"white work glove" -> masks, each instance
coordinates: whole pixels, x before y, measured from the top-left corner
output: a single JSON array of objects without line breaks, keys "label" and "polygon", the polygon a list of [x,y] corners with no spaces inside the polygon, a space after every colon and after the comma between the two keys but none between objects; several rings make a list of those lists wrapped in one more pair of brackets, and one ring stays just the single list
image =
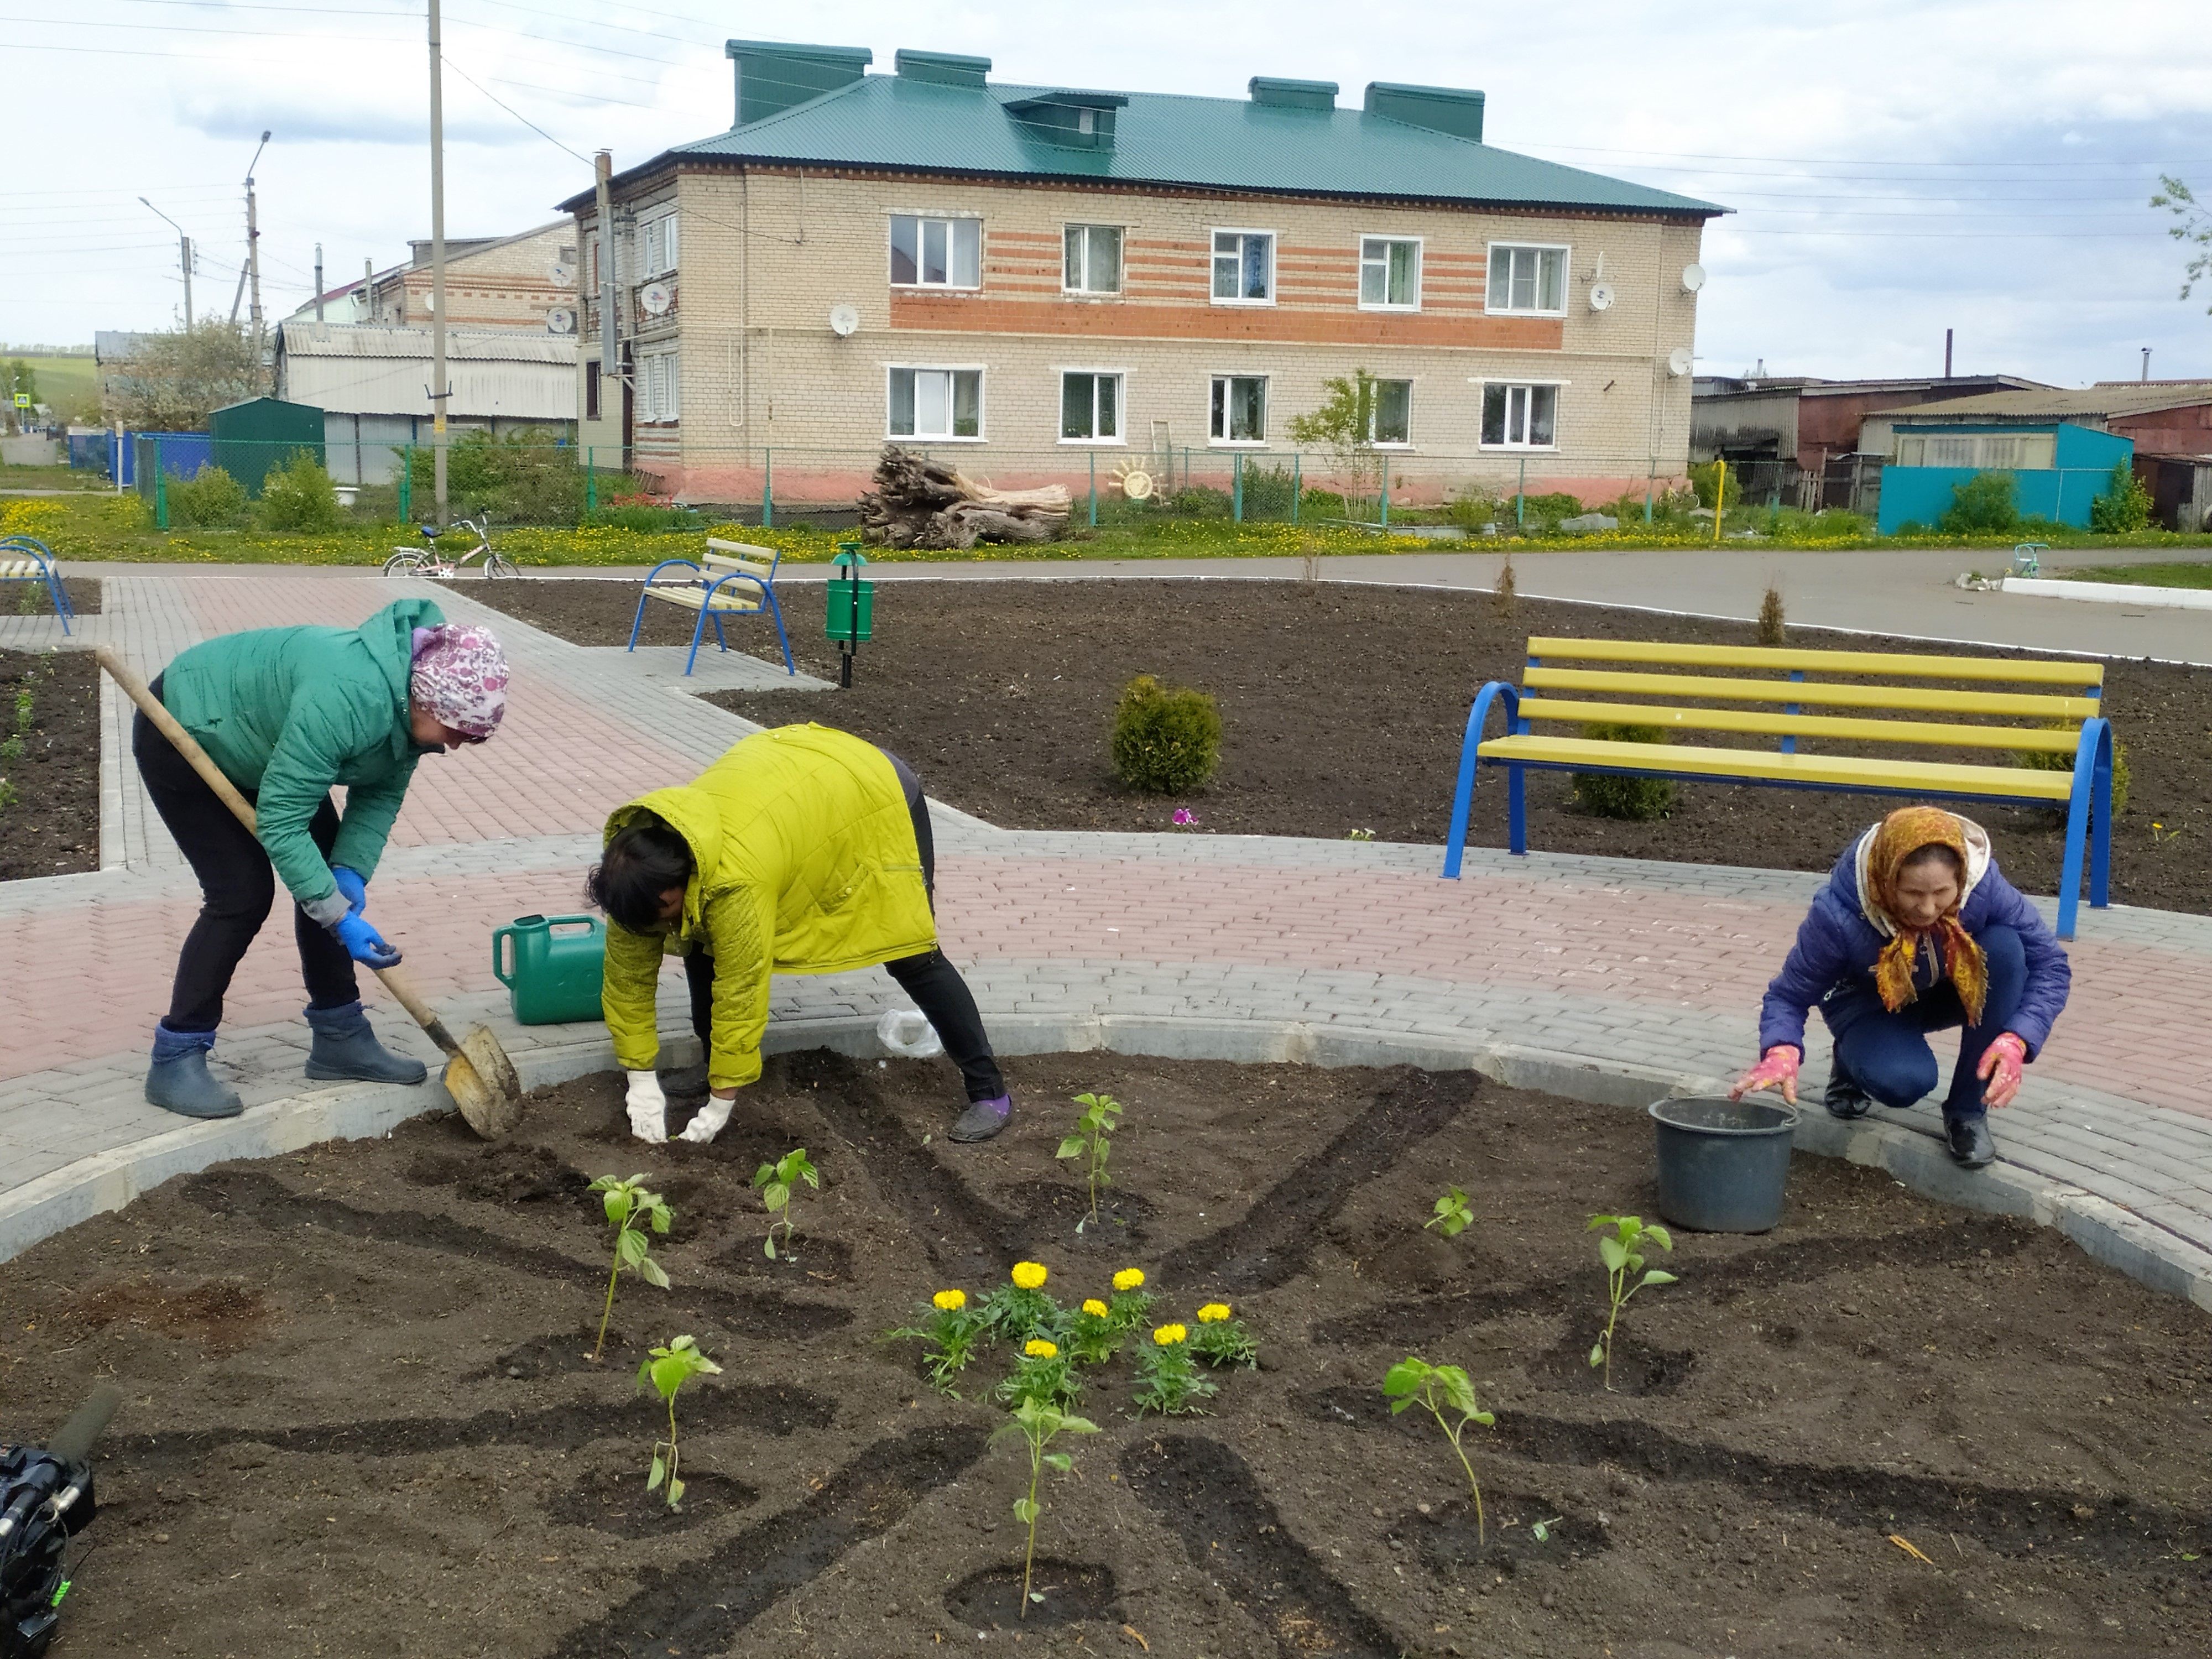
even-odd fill
[{"label": "white work glove", "polygon": [[625,1103],[633,1137],[654,1144],[664,1144],[669,1138],[666,1127],[666,1100],[653,1069],[628,1071],[629,1085]]},{"label": "white work glove", "polygon": [[727,1100],[711,1094],[678,1139],[697,1144],[710,1143],[728,1121],[735,1105],[734,1095]]}]

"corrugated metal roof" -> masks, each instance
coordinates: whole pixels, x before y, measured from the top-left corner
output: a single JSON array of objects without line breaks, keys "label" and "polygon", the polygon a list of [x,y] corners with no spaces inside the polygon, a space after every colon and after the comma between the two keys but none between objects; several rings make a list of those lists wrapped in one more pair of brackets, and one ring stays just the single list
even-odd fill
[{"label": "corrugated metal roof", "polygon": [[[1581,208],[1705,218],[1729,211],[1713,204],[1555,164],[1355,109],[1303,109],[1246,100],[1136,93],[1118,112],[1111,149],[1055,146],[1006,106],[1051,94],[1053,88],[1002,85],[963,86],[871,74],[839,90],[726,133],[674,148],[671,157],[723,157],[909,171],[1176,185],[1240,191],[1390,198],[1536,208]],[[563,206],[587,204],[588,192]]]},{"label": "corrugated metal roof", "polygon": [[[279,355],[281,388],[285,398],[336,413],[428,416],[431,338],[428,328],[307,323],[283,323]],[[514,331],[448,331],[448,371],[453,390],[448,415],[556,421],[576,419],[575,337],[544,336]]]},{"label": "corrugated metal roof", "polygon": [[2191,384],[2135,385],[2072,390],[2007,391],[1938,401],[1876,412],[1876,417],[1895,417],[1900,421],[1952,417],[1972,417],[2024,420],[2062,420],[2085,416],[2126,416],[2212,403],[2212,381]]},{"label": "corrugated metal roof", "polygon": [[[318,323],[311,319],[282,324],[282,349],[288,355],[304,357],[399,358],[427,362],[432,355],[432,332],[425,326]],[[502,362],[564,364],[573,368],[577,356],[575,336],[555,336],[527,330],[466,330],[448,328],[447,337],[447,362]]]}]

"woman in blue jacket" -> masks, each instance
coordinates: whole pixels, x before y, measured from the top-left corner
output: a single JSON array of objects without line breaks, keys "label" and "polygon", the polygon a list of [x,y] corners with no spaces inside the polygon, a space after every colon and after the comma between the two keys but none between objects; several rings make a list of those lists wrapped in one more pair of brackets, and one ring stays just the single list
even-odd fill
[{"label": "woman in blue jacket", "polygon": [[1801,927],[1795,946],[1762,1000],[1759,1063],[1736,1085],[1730,1096],[1778,1086],[1794,1105],[1808,1009],[1818,1006],[1834,1040],[1826,1106],[1836,1117],[1857,1118],[1875,1103],[1905,1109],[1936,1090],[1940,1069],[1926,1033],[1963,1026],[1960,1053],[1943,1103],[1947,1141],[1955,1162],[1978,1170],[1995,1158],[1985,1109],[2009,1105],[2020,1088],[2022,1067],[2039,1051],[2068,997],[2071,973],[2067,955],[2037,911],[2001,874],[1981,826],[1939,807],[1913,806],[1892,813],[1844,852]]}]

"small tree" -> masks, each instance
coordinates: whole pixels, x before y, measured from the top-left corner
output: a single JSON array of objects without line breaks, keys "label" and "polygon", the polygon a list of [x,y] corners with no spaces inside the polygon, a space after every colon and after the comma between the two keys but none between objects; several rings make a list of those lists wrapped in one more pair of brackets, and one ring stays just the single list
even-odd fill
[{"label": "small tree", "polygon": [[1218,768],[1224,726],[1212,696],[1193,689],[1165,687],[1152,675],[1137,675],[1127,684],[1115,708],[1109,738],[1110,753],[1116,775],[1130,787],[1150,793],[1178,796],[1205,785]]},{"label": "small tree", "polygon": [[[2160,191],[2149,198],[2152,208],[2166,208],[2181,222],[2167,228],[2170,237],[2186,245],[2193,245],[2197,251],[2185,262],[2179,298],[2189,300],[2197,283],[2212,276],[2212,213],[2199,204],[2188,185],[2181,178],[2160,174]],[[2212,306],[2207,306],[2208,314],[2212,314]]]},{"label": "small tree", "polygon": [[284,461],[270,468],[264,482],[260,511],[262,521],[268,528],[279,531],[329,531],[341,523],[341,510],[331,477],[309,450],[294,451]]},{"label": "small tree", "polygon": [[2015,477],[2008,471],[1983,471],[1954,486],[1953,502],[1939,520],[1938,528],[1947,534],[2010,534],[2019,525]]},{"label": "small tree", "polygon": [[1764,595],[1757,623],[1759,644],[1763,647],[1780,648],[1787,645],[1787,635],[1784,602],[1778,586],[1770,584]]},{"label": "small tree", "polygon": [[1389,459],[1377,453],[1374,441],[1376,406],[1376,380],[1370,372],[1361,367],[1350,377],[1334,376],[1323,380],[1324,401],[1312,414],[1291,417],[1286,428],[1293,443],[1323,449],[1329,453],[1345,485],[1346,517],[1361,517],[1365,497],[1371,492],[1379,501]]},{"label": "small tree", "polygon": [[35,372],[32,366],[21,357],[9,360],[0,375],[5,385],[0,386],[0,392],[3,392],[7,419],[13,422],[19,430],[28,430],[32,411],[31,407],[17,407],[15,398],[22,394],[28,397],[32,407],[40,401]]},{"label": "small tree", "polygon": [[2129,462],[2123,460],[2114,465],[2106,491],[2091,502],[2090,524],[2092,530],[2100,533],[2119,534],[2142,529],[2149,526],[2154,501],[2149,491],[2137,480]]},{"label": "small tree", "polygon": [[139,346],[108,383],[111,415],[132,429],[156,431],[204,430],[209,415],[216,409],[257,396],[261,391],[260,362],[249,331],[224,320],[209,319],[184,329],[141,336]]}]

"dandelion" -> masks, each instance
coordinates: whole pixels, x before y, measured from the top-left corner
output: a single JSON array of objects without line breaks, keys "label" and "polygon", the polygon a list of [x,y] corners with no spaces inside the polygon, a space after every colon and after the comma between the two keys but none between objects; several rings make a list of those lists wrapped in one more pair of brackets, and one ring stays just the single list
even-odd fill
[{"label": "dandelion", "polygon": [[1164,1347],[1185,1342],[1188,1337],[1188,1329],[1182,1323],[1169,1323],[1158,1328],[1153,1331],[1153,1340],[1156,1345]]},{"label": "dandelion", "polygon": [[1117,1271],[1112,1279],[1114,1290],[1125,1292],[1140,1288],[1146,1283],[1146,1276],[1141,1269],[1132,1267]]},{"label": "dandelion", "polygon": [[1032,1339],[1025,1345],[1024,1352],[1029,1358],[1050,1359],[1057,1356],[1058,1349],[1053,1342],[1041,1339]]},{"label": "dandelion", "polygon": [[1219,1303],[1205,1304],[1198,1310],[1196,1316],[1201,1324],[1211,1324],[1229,1320],[1231,1316],[1231,1310],[1229,1304]]},{"label": "dandelion", "polygon": [[1084,1313],[1093,1317],[1103,1319],[1108,1316],[1109,1310],[1106,1304],[1097,1298],[1088,1298],[1081,1305]]},{"label": "dandelion", "polygon": [[933,1298],[933,1305],[939,1310],[948,1312],[958,1312],[965,1307],[966,1297],[963,1291],[957,1289],[948,1289],[936,1292]]},{"label": "dandelion", "polygon": [[1041,1289],[1047,1281],[1048,1271],[1042,1264],[1024,1261],[1016,1263],[1010,1273],[1013,1284],[1023,1290],[1032,1291]]}]

